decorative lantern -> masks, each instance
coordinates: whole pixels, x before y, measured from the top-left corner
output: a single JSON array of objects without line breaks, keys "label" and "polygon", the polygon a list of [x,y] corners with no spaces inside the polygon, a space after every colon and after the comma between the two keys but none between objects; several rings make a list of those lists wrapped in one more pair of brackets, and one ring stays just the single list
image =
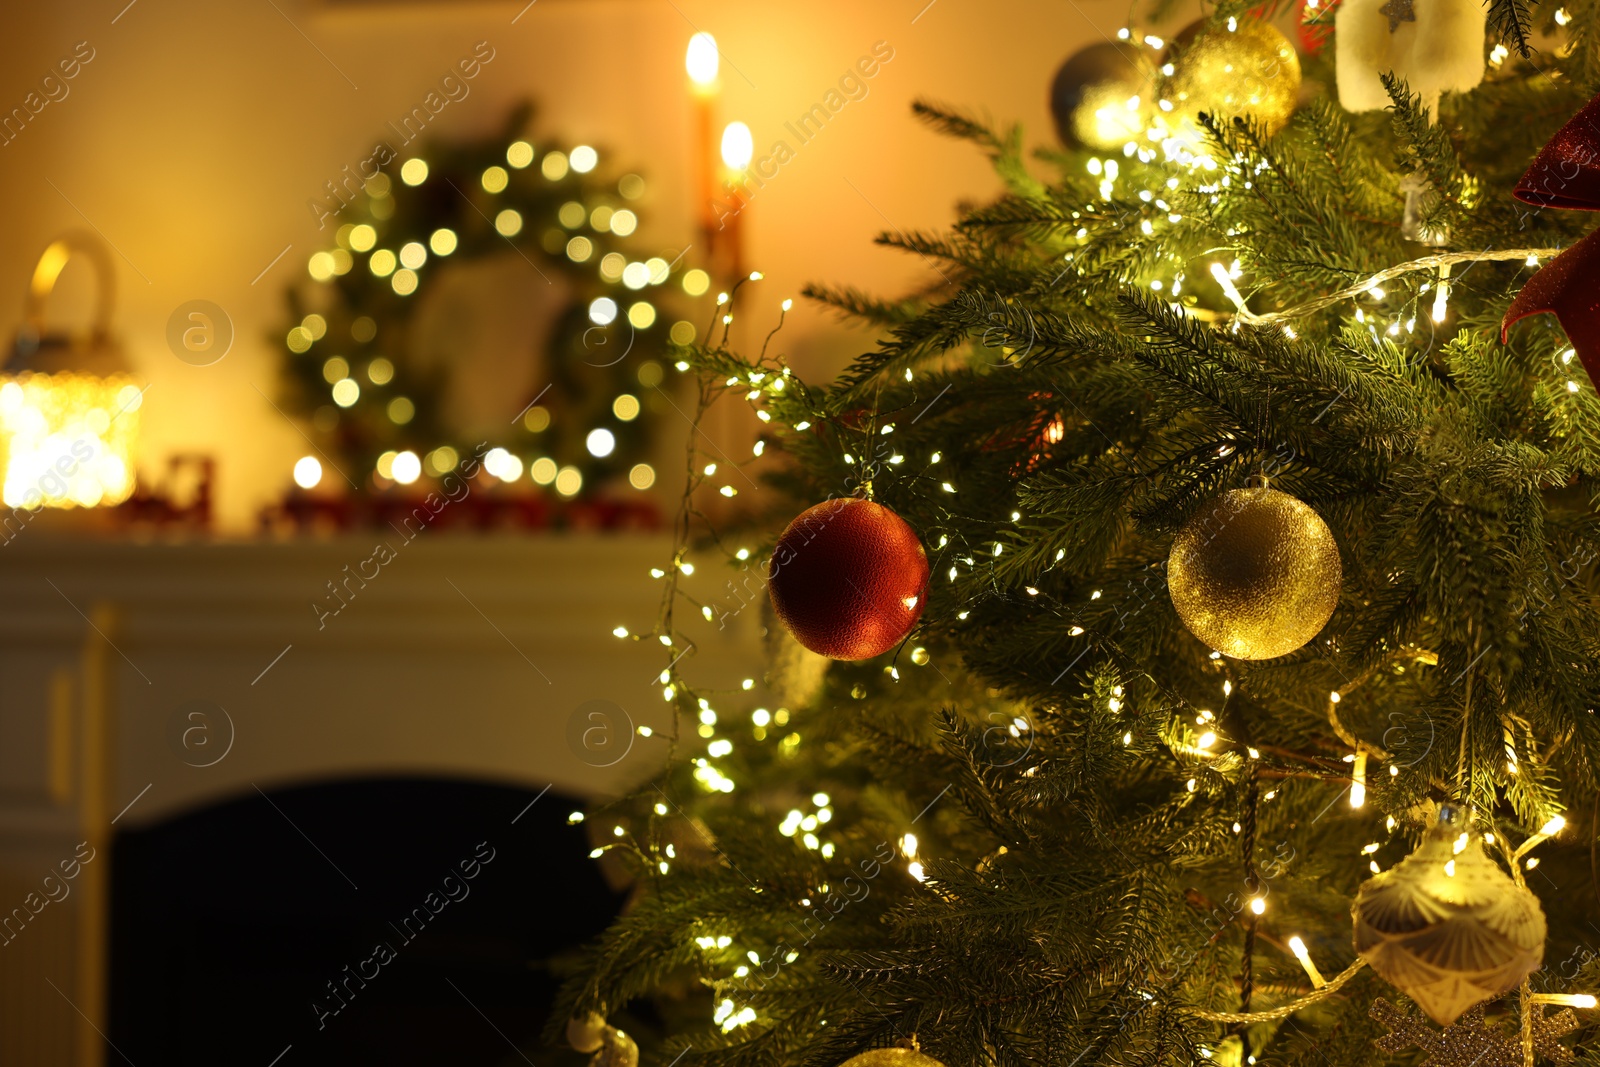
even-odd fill
[{"label": "decorative lantern", "polygon": [[[50,243],[40,258],[30,282],[23,324],[0,378],[0,499],[8,508],[89,507],[117,505],[132,494],[135,478],[134,457],[142,395],[110,330],[114,273],[103,243],[89,233],[70,233]],[[75,254],[85,256],[95,268],[98,298],[93,326],[87,335],[45,329],[45,304],[66,264]]]}]

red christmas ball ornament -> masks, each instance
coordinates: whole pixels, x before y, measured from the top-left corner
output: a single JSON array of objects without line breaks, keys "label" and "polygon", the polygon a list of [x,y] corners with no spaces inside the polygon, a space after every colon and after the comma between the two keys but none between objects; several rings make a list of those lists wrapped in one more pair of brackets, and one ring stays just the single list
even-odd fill
[{"label": "red christmas ball ornament", "polygon": [[779,538],[769,565],[769,590],[776,614],[800,644],[818,654],[841,660],[863,660],[878,656],[898,644],[912,629],[925,606],[930,568],[923,548],[913,529],[893,511],[872,501],[849,498],[830,500],[806,510],[794,520]]}]

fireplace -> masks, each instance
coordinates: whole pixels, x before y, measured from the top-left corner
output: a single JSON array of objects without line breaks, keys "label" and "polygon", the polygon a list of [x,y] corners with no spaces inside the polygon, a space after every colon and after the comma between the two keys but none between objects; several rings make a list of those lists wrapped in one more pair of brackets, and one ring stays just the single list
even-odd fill
[{"label": "fireplace", "polygon": [[[29,531],[0,555],[0,1063],[68,1065],[216,1063],[411,1062],[523,1062],[518,1052],[540,1023],[549,978],[536,962],[545,951],[599,927],[612,902],[585,873],[587,848],[563,822],[579,800],[616,796],[649,778],[673,725],[658,683],[663,647],[612,637],[613,628],[648,629],[659,593],[648,572],[671,554],[663,538],[456,536],[418,541],[329,621],[312,610],[327,581],[372,549],[357,537],[234,544],[69,543]],[[696,674],[730,689],[760,656],[758,612],[739,612],[697,638]],[[690,585],[709,603],[725,575],[705,566]],[[371,1056],[384,1029],[415,1039]],[[447,1033],[457,1042],[445,1056],[429,1041]]]},{"label": "fireplace", "polygon": [[186,1067],[221,1063],[290,1064],[485,1065],[546,1057],[537,1040],[558,982],[547,961],[598,933],[619,904],[590,859],[583,827],[567,825],[573,798],[515,787],[451,780],[373,779],[250,794],[146,828],[117,834],[113,843],[110,1044],[128,1061]]}]

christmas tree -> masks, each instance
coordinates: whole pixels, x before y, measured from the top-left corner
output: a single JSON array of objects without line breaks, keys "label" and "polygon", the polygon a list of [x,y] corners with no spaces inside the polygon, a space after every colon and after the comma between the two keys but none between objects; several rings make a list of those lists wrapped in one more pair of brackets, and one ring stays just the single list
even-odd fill
[{"label": "christmas tree", "polygon": [[[1595,593],[1600,405],[1587,378],[1596,275],[1579,240],[1600,201],[1597,6],[1344,0],[1330,45],[1315,3],[1307,57],[1240,9],[1222,10],[1175,45],[1124,31],[1129,68],[1160,72],[1153,91],[1066,94],[1125,126],[1109,144],[1023,154],[1021,136],[928,104],[918,114],[991,156],[1005,191],[944,233],[884,235],[938,272],[932,290],[909,301],[821,287],[807,294],[881,328],[885,339],[828,385],[800,381],[781,356],[781,332],[755,353],[732,350],[728,320],[766,317],[756,280],[721,298],[712,327],[679,355],[701,378],[701,407],[730,392],[764,421],[757,464],[791,503],[757,532],[715,530],[694,506],[701,491],[749,489],[702,438],[656,628],[617,636],[662,644],[660,691],[679,722],[665,773],[634,796],[586,813],[600,854],[624,859],[637,882],[631,905],[574,970],[550,1033],[605,1062],[728,1066],[888,1064],[1372,1064],[1416,1046],[1440,1064],[1600,1061],[1588,1013],[1600,981],[1594,950],[1600,615]],[[741,690],[697,686],[692,653],[728,616],[771,594],[773,653]],[[728,592],[692,596],[691,545],[726,553]]]}]

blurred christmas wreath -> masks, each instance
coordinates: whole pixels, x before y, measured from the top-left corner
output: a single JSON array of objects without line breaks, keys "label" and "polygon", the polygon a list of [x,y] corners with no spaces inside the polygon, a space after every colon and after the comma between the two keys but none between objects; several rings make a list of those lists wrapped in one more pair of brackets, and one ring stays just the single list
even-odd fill
[{"label": "blurred christmas wreath", "polygon": [[[656,475],[648,460],[656,416],[667,413],[668,339],[692,340],[693,326],[666,321],[661,289],[680,268],[675,254],[644,256],[628,248],[646,183],[636,174],[602,177],[598,151],[584,144],[563,149],[528,136],[531,107],[515,110],[500,137],[432,147],[425,153],[375,152],[371,177],[348,179],[331,205],[332,246],[309,256],[309,279],[289,288],[284,399],[288,410],[310,423],[317,452],[339,470],[326,472],[317,456],[304,456],[294,469],[297,486],[340,492],[345,481],[364,495],[426,487],[478,455],[489,480],[570,499],[649,489]],[[686,270],[677,279],[692,296],[706,291],[705,272]]]}]

